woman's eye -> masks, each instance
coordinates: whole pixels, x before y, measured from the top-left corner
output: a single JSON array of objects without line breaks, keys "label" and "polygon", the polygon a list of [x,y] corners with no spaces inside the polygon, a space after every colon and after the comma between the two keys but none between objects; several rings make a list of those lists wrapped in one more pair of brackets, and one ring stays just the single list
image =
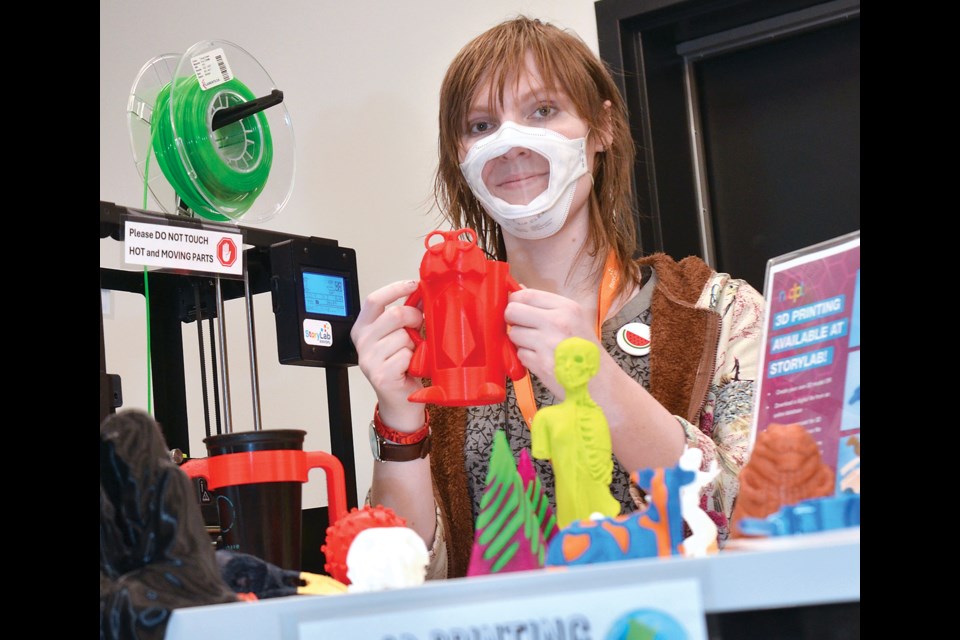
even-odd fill
[{"label": "woman's eye", "polygon": [[474,122],[469,125],[469,133],[476,135],[480,135],[488,133],[492,131],[494,126],[491,122],[481,121],[479,122]]},{"label": "woman's eye", "polygon": [[537,107],[534,113],[535,117],[540,118],[547,118],[555,112],[555,109],[552,105],[546,104]]}]

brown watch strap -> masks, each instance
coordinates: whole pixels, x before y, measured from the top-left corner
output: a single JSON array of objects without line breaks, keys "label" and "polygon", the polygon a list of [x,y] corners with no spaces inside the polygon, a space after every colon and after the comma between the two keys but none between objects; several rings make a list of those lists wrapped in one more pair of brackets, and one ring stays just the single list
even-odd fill
[{"label": "brown watch strap", "polygon": [[428,433],[424,438],[413,444],[398,444],[387,441],[378,433],[371,422],[370,435],[372,453],[375,460],[383,462],[405,462],[424,458],[430,453],[432,436]]}]

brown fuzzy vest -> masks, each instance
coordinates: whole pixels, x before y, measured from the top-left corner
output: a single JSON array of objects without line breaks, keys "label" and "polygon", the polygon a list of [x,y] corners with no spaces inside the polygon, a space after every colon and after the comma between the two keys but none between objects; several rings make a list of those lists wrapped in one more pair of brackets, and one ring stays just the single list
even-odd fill
[{"label": "brown fuzzy vest", "polygon": [[[655,270],[658,281],[651,300],[652,317],[651,340],[654,346],[650,356],[650,393],[673,414],[697,424],[715,365],[720,324],[719,316],[711,311],[694,306],[714,271],[699,258],[689,257],[677,262],[664,254],[655,254],[639,260],[640,266],[649,265]],[[431,405],[429,409],[433,426],[431,461],[435,493],[445,525],[448,557],[448,577],[462,577],[466,575],[474,538],[471,501],[465,468],[464,445],[466,434],[466,409],[461,407],[443,407]]]}]

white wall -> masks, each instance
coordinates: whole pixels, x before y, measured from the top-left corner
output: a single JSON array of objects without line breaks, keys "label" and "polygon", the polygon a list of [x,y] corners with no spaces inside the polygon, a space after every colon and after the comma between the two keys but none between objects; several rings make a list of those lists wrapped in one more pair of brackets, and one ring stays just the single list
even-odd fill
[{"label": "white wall", "polygon": [[[520,13],[545,19],[576,31],[596,52],[597,40],[593,0],[410,0],[318,0],[313,2],[236,0],[143,2],[100,0],[100,199],[136,209],[143,206],[143,182],[133,162],[126,115],[127,99],[141,66],[160,54],[181,54],[203,39],[237,44],[257,59],[283,93],[296,141],[296,169],[293,193],[286,207],[275,217],[256,226],[293,234],[331,238],[357,251],[361,300],[370,291],[394,280],[416,277],[426,234],[440,223],[429,207],[436,154],[438,89],[447,64],[468,40],[499,21]],[[324,370],[278,364],[269,294],[254,297],[263,429],[295,428],[307,430],[305,449],[330,451]],[[113,291],[106,296],[105,331],[107,371],[122,377],[124,408],[147,408],[146,327],[143,297]],[[240,299],[225,305],[234,432],[253,429],[253,414],[244,306]],[[376,399],[358,368],[352,367],[349,375],[360,502],[368,489],[372,462],[367,443],[367,428]],[[187,361],[191,447],[194,457],[205,453],[195,326],[184,326],[184,350]],[[304,508],[326,504],[322,472],[314,471],[304,493]],[[122,268],[121,242],[100,240],[100,267]],[[147,209],[160,210],[149,201]]]}]

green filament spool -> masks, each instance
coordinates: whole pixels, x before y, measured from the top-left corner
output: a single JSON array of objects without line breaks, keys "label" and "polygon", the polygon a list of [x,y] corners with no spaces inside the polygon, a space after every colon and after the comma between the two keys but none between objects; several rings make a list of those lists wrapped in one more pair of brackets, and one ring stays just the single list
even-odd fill
[{"label": "green filament spool", "polygon": [[[213,131],[212,127],[213,117],[217,111],[251,101],[256,98],[244,84],[235,78],[213,89],[203,91],[196,76],[176,79],[161,90],[157,98],[153,123],[153,150],[160,168],[173,188],[190,210],[207,219],[223,221],[240,217],[250,208],[267,183],[272,163],[273,151],[269,125],[263,111]],[[230,216],[224,215],[224,211],[232,212]]]},{"label": "green filament spool", "polygon": [[135,164],[143,180],[145,209],[148,193],[165,213],[198,216],[212,221],[263,222],[283,209],[291,196],[295,170],[293,133],[283,96],[260,64],[242,48],[225,41],[200,41],[183,54],[164,54],[146,62],[135,80],[127,104],[128,125]]}]

